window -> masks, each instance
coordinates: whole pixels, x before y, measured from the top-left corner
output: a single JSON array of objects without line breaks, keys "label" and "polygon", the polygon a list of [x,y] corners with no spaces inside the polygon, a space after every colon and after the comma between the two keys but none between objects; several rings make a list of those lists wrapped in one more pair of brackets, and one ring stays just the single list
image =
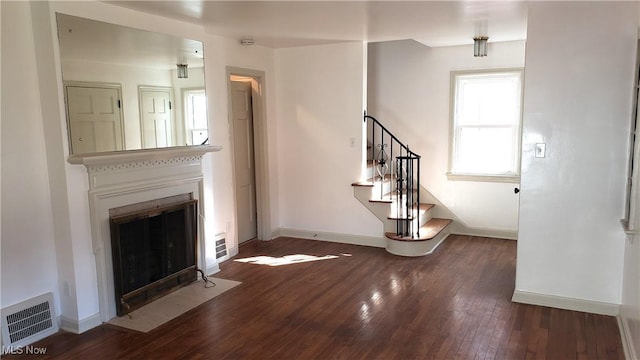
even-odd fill
[{"label": "window", "polygon": [[188,145],[203,145],[208,142],[208,137],[206,109],[206,97],[204,89],[198,89],[196,90],[187,90],[184,92],[185,110],[185,124],[187,131],[188,140],[187,141]]},{"label": "window", "polygon": [[518,181],[519,169],[522,91],[522,69],[476,72],[452,72],[451,80],[452,92],[452,139],[449,180],[467,180],[471,177],[478,177],[474,180],[497,181]]}]

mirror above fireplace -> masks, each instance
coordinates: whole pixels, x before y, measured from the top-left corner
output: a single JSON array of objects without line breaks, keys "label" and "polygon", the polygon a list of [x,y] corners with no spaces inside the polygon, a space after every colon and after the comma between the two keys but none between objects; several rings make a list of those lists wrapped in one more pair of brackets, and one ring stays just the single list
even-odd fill
[{"label": "mirror above fireplace", "polygon": [[77,155],[130,150],[151,149],[203,145],[208,144],[208,134],[204,72],[203,44],[199,41],[182,38],[167,34],[142,30],[64,14],[56,14],[70,149],[70,154]]}]

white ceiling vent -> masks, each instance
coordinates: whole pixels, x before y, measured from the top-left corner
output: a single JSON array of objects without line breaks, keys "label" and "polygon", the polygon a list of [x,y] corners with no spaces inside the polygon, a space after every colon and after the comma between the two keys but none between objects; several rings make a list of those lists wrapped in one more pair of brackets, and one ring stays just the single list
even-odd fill
[{"label": "white ceiling vent", "polygon": [[42,295],[2,309],[1,314],[2,340],[3,346],[25,346],[55,333],[59,330],[56,319],[53,312],[53,293],[47,293]]}]

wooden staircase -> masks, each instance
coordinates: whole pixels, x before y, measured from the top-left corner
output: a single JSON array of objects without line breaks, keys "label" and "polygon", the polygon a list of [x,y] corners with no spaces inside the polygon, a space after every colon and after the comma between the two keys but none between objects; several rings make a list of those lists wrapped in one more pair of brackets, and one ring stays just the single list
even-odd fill
[{"label": "wooden staircase", "polygon": [[[383,177],[376,172],[376,167],[378,163],[375,159],[371,138],[368,142],[366,177],[366,181],[352,183],[355,197],[368,209],[383,222],[384,232],[386,243],[386,250],[390,253],[401,256],[421,256],[431,254],[450,234],[451,219],[437,218],[433,216],[435,206],[433,204],[420,202],[420,204],[407,205],[405,209],[401,204],[411,203],[409,199],[426,199],[426,196],[413,196],[407,197],[406,191],[397,191],[396,175],[393,171]],[[419,184],[415,186],[410,186],[414,194],[421,191]]]}]

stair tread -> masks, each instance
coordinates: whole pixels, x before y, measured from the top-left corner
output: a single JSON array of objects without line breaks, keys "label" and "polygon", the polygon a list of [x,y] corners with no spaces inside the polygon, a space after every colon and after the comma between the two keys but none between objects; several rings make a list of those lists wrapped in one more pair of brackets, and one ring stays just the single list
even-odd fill
[{"label": "stair tread", "polygon": [[379,198],[375,198],[373,199],[369,199],[369,202],[378,203],[392,203],[392,199]]},{"label": "stair tread", "polygon": [[362,181],[360,182],[355,182],[350,185],[355,187],[357,186],[364,187],[373,187],[375,183],[366,181]]},{"label": "stair tread", "polygon": [[420,237],[411,238],[410,236],[400,236],[393,232],[386,232],[385,236],[390,239],[400,241],[426,241],[430,240],[434,238],[453,221],[451,219],[433,218],[420,228]]},{"label": "stair tread", "polygon": [[[419,208],[419,212],[423,213],[430,210],[430,209],[434,207],[434,204],[424,203],[420,203]],[[395,220],[402,219],[412,220],[414,217],[412,216],[407,219],[407,218],[395,216],[391,214],[387,218],[391,220]],[[415,211],[416,206],[415,205],[411,208]]]},{"label": "stair tread", "polygon": [[[396,178],[395,174],[386,174],[383,181],[388,181]],[[374,177],[367,179],[367,181],[372,182],[379,181],[380,177],[379,175],[375,175]]]}]

